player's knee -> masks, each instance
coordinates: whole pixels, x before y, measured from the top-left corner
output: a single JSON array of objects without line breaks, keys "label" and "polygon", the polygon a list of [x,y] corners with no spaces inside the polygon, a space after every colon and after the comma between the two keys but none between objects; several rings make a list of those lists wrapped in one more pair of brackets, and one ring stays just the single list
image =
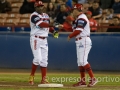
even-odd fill
[{"label": "player's knee", "polygon": [[78,61],[78,66],[84,66],[89,63],[86,61],[80,61],[79,63]]},{"label": "player's knee", "polygon": [[38,65],[40,64],[40,59],[34,58],[33,60],[33,64]]},{"label": "player's knee", "polygon": [[39,62],[37,62],[33,61],[34,66],[35,65],[39,65]]},{"label": "player's knee", "polygon": [[46,62],[44,61],[45,62],[40,62],[40,66],[45,67],[47,67],[48,63],[46,60]]}]

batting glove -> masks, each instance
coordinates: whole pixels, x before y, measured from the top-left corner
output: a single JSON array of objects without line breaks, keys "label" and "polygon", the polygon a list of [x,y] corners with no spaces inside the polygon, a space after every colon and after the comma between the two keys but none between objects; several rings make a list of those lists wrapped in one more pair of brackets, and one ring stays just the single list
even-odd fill
[{"label": "batting glove", "polygon": [[56,31],[54,31],[53,36],[54,38],[58,38],[59,37],[59,33]]}]

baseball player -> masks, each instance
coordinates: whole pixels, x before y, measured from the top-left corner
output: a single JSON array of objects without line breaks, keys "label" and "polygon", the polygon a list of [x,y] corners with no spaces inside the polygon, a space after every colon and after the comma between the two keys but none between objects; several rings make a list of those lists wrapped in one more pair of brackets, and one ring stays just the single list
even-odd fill
[{"label": "baseball player", "polygon": [[32,51],[34,58],[32,64],[32,68],[31,73],[29,79],[29,84],[33,85],[34,83],[34,75],[38,65],[40,66],[42,79],[41,82],[41,84],[45,84],[49,82],[46,80],[46,76],[48,61],[48,44],[47,39],[49,31],[53,33],[54,36],[56,36],[56,33],[52,27],[49,27],[53,24],[51,22],[50,24],[50,19],[48,15],[45,12],[44,14],[45,8],[45,7],[43,3],[41,2],[43,1],[37,0],[36,1],[34,5],[36,11],[31,14],[30,19],[30,25],[31,29],[30,36],[30,43]]},{"label": "baseball player", "polygon": [[[80,87],[84,87],[88,86],[89,87],[94,86],[97,82],[97,81],[94,76],[90,65],[87,60],[88,59],[88,55],[91,48],[92,42],[91,44],[90,33],[90,28],[89,21],[86,16],[82,11],[83,5],[81,4],[75,4],[74,7],[73,11],[73,15],[75,19],[75,21],[73,23],[73,33],[72,33],[68,36],[67,40],[70,41],[71,38],[75,37],[76,39],[75,44],[76,42],[77,56],[77,61],[81,76],[81,78],[80,82],[77,83],[73,85],[74,87],[78,86]],[[90,81],[88,85],[86,85],[85,78],[85,71],[87,71],[90,77]]]}]

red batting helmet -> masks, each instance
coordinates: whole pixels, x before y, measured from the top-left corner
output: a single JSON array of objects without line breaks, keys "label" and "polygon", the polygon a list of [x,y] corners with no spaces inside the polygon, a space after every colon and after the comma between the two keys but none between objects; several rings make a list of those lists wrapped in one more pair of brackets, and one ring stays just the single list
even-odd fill
[{"label": "red batting helmet", "polygon": [[39,0],[36,0],[35,4],[34,2],[34,7],[44,6],[43,2]]},{"label": "red batting helmet", "polygon": [[74,4],[74,7],[72,8],[80,10],[80,12],[83,8],[83,5],[81,4]]}]

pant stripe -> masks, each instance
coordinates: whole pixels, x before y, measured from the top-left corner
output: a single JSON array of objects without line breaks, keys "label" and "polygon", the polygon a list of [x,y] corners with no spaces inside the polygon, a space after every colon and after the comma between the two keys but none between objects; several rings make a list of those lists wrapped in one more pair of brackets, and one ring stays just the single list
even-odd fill
[{"label": "pant stripe", "polygon": [[37,40],[34,40],[34,50],[38,49],[37,48]]},{"label": "pant stripe", "polygon": [[84,50],[83,61],[83,66],[84,64],[84,60],[85,56],[86,44],[86,37],[85,39],[85,46]]}]

